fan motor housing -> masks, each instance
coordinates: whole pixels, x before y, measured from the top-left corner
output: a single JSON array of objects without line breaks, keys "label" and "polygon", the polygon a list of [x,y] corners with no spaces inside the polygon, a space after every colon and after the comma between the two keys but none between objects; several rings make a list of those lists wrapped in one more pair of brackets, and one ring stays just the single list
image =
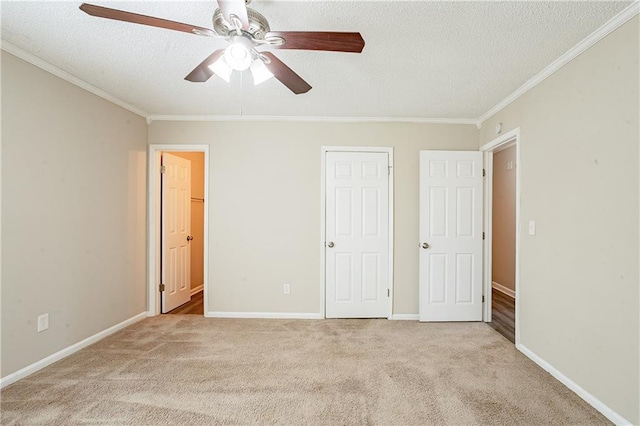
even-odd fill
[{"label": "fan motor housing", "polygon": [[[265,34],[269,32],[270,28],[267,20],[263,15],[252,9],[247,7],[247,12],[249,23],[249,28],[241,31],[244,33],[249,33],[253,39],[264,40]],[[218,35],[226,37],[230,35],[230,33],[235,32],[235,28],[229,23],[226,20],[222,14],[221,10],[219,8],[215,10],[212,20],[214,30]]]}]

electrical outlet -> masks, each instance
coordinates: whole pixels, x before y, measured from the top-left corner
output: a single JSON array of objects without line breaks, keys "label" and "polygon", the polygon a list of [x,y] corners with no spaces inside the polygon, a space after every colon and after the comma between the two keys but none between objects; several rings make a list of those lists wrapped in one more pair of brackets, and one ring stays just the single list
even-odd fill
[{"label": "electrical outlet", "polygon": [[47,313],[39,316],[38,315],[37,324],[37,332],[41,332],[48,329],[49,327],[49,314]]},{"label": "electrical outlet", "polygon": [[283,284],[283,294],[287,295],[290,294],[291,290],[291,287],[289,283],[285,283],[287,284]]}]

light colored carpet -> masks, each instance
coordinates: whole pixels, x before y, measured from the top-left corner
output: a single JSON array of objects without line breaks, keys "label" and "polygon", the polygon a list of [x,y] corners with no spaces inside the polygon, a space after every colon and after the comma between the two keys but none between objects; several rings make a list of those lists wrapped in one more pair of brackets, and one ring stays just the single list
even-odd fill
[{"label": "light colored carpet", "polygon": [[605,418],[516,350],[512,344],[484,323],[421,323],[410,321],[367,320],[263,320],[211,319],[190,315],[167,315],[148,319],[127,328],[4,389],[1,393],[2,425],[44,424],[155,425],[277,424],[292,425],[474,425],[479,424],[572,425],[610,424]]}]

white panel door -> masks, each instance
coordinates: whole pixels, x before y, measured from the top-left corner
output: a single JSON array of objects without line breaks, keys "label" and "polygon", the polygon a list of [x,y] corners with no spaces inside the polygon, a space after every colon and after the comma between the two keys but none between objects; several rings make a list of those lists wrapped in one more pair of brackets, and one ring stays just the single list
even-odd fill
[{"label": "white panel door", "polygon": [[162,281],[165,285],[165,289],[162,293],[162,313],[165,313],[191,300],[190,291],[190,243],[191,173],[191,161],[170,154],[162,153],[162,163],[164,170],[162,177]]},{"label": "white panel door", "polygon": [[420,214],[419,303],[420,321],[482,321],[482,182],[482,153],[474,151],[420,151]]},{"label": "white panel door", "polygon": [[367,318],[388,317],[389,313],[389,167],[388,153],[350,152],[327,152],[326,157],[326,236],[325,240],[326,278],[326,318]]}]

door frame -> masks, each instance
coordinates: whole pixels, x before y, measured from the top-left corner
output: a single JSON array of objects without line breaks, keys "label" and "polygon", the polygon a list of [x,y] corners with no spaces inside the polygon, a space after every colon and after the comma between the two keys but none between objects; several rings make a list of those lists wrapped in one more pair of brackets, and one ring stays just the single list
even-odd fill
[{"label": "door frame", "polygon": [[520,345],[520,323],[519,319],[520,309],[520,274],[521,214],[521,193],[520,126],[479,147],[484,156],[484,167],[486,172],[484,196],[484,227],[485,233],[484,254],[483,289],[485,300],[483,312],[483,322],[491,322],[492,300],[492,212],[493,190],[493,154],[512,146],[516,146],[516,186],[515,195],[516,199],[515,240],[515,344]]},{"label": "door frame", "polygon": [[394,220],[393,216],[394,196],[393,190],[394,186],[394,172],[393,147],[374,147],[352,146],[321,146],[321,184],[320,193],[321,201],[320,234],[319,249],[320,247],[320,310],[321,318],[326,318],[326,279],[325,275],[326,267],[325,245],[326,237],[326,156],[327,152],[354,152],[387,153],[389,161],[389,178],[388,182],[389,188],[388,206],[389,222],[388,226],[389,246],[389,298],[387,316],[388,319],[392,319],[393,311],[394,289],[394,283],[393,279],[394,275],[393,267],[394,253],[393,249],[394,245]]},{"label": "door frame", "polygon": [[148,240],[147,251],[148,255],[147,276],[147,316],[155,316],[160,314],[160,295],[159,288],[161,276],[160,246],[161,234],[160,224],[161,198],[160,169],[162,152],[204,152],[204,206],[203,277],[203,291],[204,317],[208,311],[208,278],[209,274],[208,267],[209,237],[208,215],[209,207],[209,145],[159,144],[150,144],[148,150],[148,193],[147,202]]}]

